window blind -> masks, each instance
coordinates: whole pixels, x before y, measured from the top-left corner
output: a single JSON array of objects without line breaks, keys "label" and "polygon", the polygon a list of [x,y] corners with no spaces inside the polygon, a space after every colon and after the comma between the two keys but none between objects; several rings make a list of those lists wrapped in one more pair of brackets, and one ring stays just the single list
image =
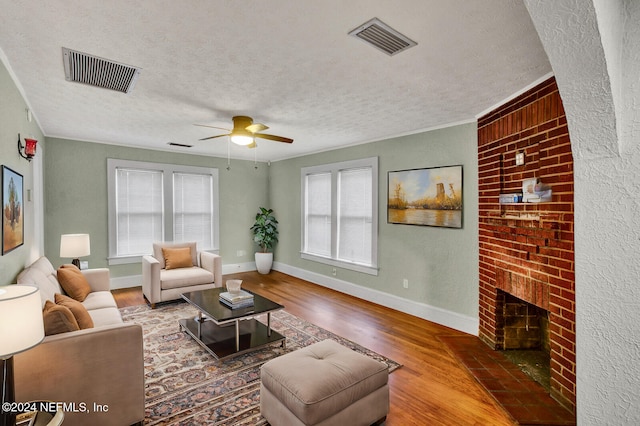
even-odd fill
[{"label": "window blind", "polygon": [[371,185],[372,179],[372,169],[368,168],[342,170],[338,172],[338,259],[363,264],[371,264],[372,260],[372,189]]},{"label": "window blind", "polygon": [[120,256],[147,254],[154,241],[163,241],[163,176],[161,171],[131,169],[127,168],[117,168],[116,173],[116,213],[117,243],[116,252]]},{"label": "window blind", "polygon": [[377,156],[363,159],[351,160],[335,163],[318,165],[301,168],[302,195],[303,205],[301,258],[309,260],[373,275],[377,275],[377,250],[378,162]]},{"label": "window blind", "polygon": [[306,181],[306,194],[305,225],[306,236],[305,241],[306,245],[305,250],[306,252],[322,256],[331,256],[331,189],[331,173],[307,174]]},{"label": "window blind", "polygon": [[208,249],[213,248],[213,176],[205,174],[196,174],[175,172],[173,176],[173,185],[174,205],[173,209],[174,241],[178,242],[189,241],[196,241],[199,248]]}]

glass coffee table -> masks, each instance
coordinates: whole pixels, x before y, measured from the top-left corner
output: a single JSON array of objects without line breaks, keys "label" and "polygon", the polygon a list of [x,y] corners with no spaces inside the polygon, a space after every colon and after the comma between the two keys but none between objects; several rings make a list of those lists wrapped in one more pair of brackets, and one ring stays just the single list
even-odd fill
[{"label": "glass coffee table", "polygon": [[[285,348],[285,337],[277,332],[271,329],[271,313],[285,308],[284,306],[251,292],[254,296],[254,306],[232,309],[224,305],[219,299],[220,293],[226,291],[225,287],[191,292],[182,294],[183,299],[198,309],[199,313],[196,317],[179,320],[180,327],[217,359],[221,359],[254,350],[280,341]],[[257,321],[254,316],[267,313],[267,325]]]}]

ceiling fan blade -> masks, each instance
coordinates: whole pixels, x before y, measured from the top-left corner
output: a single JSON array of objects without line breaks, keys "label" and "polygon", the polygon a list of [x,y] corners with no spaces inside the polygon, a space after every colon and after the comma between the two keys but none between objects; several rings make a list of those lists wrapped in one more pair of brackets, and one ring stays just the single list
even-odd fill
[{"label": "ceiling fan blade", "polygon": [[228,134],[223,134],[221,135],[217,135],[213,136],[200,139],[198,140],[201,141],[217,138],[225,136],[228,136]]},{"label": "ceiling fan blade", "polygon": [[246,130],[252,133],[254,133],[268,129],[269,127],[263,124],[259,123],[254,123],[246,127]]},{"label": "ceiling fan blade", "polygon": [[211,128],[222,130],[229,132],[231,131],[230,129],[218,127],[214,126],[198,124],[193,124],[196,126]]},{"label": "ceiling fan blade", "polygon": [[280,136],[273,135],[260,133],[255,133],[254,136],[257,137],[270,140],[287,143],[292,143],[293,139],[288,138]]}]

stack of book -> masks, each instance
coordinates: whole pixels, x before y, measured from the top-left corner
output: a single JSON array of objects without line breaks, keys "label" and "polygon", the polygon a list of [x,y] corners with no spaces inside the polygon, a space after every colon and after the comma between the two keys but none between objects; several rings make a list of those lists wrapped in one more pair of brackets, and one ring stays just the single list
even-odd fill
[{"label": "stack of book", "polygon": [[522,201],[522,194],[516,193],[501,193],[499,196],[499,203],[501,204],[505,204],[518,203]]},{"label": "stack of book", "polygon": [[242,290],[236,292],[221,292],[219,298],[221,303],[232,309],[240,308],[249,307],[254,305],[254,297],[252,294]]}]

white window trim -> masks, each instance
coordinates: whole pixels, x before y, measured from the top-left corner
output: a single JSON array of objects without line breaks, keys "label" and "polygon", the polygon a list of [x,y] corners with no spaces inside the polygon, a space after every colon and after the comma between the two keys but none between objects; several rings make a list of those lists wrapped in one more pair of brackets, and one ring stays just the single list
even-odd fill
[{"label": "white window trim", "polygon": [[[378,272],[377,260],[378,222],[378,157],[367,158],[301,168],[301,210],[302,214],[301,223],[301,258],[307,260],[377,276]],[[338,182],[337,173],[342,170],[360,168],[372,167],[372,243],[371,252],[372,265],[366,265],[337,259],[337,240]],[[332,222],[332,257],[325,257],[305,252],[305,220],[306,208],[305,204],[306,198],[306,175],[331,172]]]},{"label": "white window trim", "polygon": [[[163,170],[163,177],[164,227],[163,233],[166,241],[171,241],[173,237],[173,185],[172,181],[174,172],[201,174],[210,174],[213,178],[213,241],[214,247],[204,250],[217,254],[219,250],[219,181],[217,168],[212,168],[193,166],[115,159],[107,158],[108,210],[108,228],[109,248],[108,265],[139,263],[142,261],[142,256],[118,256],[115,251],[116,243],[116,224],[117,220],[115,207],[116,173],[116,168],[125,168],[155,170]],[[152,252],[151,246],[148,253]]]}]

